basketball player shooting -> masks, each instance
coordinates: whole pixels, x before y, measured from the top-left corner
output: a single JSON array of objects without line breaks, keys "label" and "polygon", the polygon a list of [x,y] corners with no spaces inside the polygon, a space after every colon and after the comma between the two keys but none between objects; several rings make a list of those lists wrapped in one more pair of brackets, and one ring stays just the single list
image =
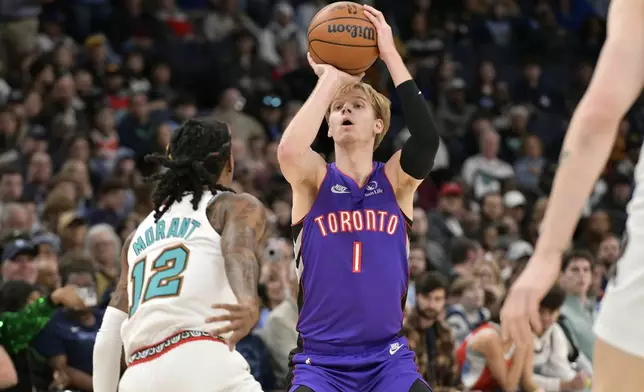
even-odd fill
[{"label": "basketball player shooting", "polygon": [[[250,373],[246,360],[234,349],[234,345],[253,328],[258,319],[257,287],[259,271],[257,253],[265,232],[266,216],[264,207],[256,198],[247,194],[235,194],[227,188],[232,181],[234,162],[231,152],[231,136],[226,124],[216,121],[189,120],[176,130],[166,155],[157,154],[146,157],[147,161],[160,163],[168,170],[151,178],[160,181],[153,195],[155,209],[126,240],[121,253],[121,277],[107,309],[94,349],[93,390],[99,392],[130,392],[220,391],[251,392],[261,391],[261,387]],[[122,343],[125,348],[127,368],[119,384]],[[212,300],[220,303],[211,307]]]},{"label": "basketball player shooting", "polygon": [[[644,81],[644,3],[640,0],[613,0],[609,6],[607,36],[591,82],[572,118],[564,143],[556,176],[534,255],[526,268],[511,289],[501,313],[502,324],[505,336],[523,342],[533,339],[531,329],[540,330],[538,303],[559,276],[562,254],[568,247],[583,207],[595,182],[604,168],[615,140],[619,122],[639,95]],[[641,329],[644,321],[644,188],[640,186],[644,178],[644,161],[641,155],[635,173],[636,188],[628,209],[627,234],[630,239],[618,264],[617,276],[610,282],[602,303],[595,329],[598,338],[595,342],[593,392],[641,392],[644,382],[644,335]]]},{"label": "basketball player shooting", "polygon": [[[279,166],[294,191],[292,214],[297,271],[300,282],[299,299],[298,346],[291,354],[290,392],[399,391],[430,391],[414,364],[414,356],[401,332],[408,279],[408,230],[411,225],[414,191],[431,170],[439,141],[436,128],[428,107],[395,47],[391,29],[380,11],[365,5],[365,13],[377,29],[379,54],[388,68],[403,106],[405,119],[411,135],[401,151],[396,152],[387,163],[373,162],[373,152],[385,135],[390,122],[390,101],[359,79],[328,65],[314,63],[309,55],[309,61],[319,80],[311,95],[286,129],[278,149]],[[326,118],[335,148],[335,163],[328,164],[310,147],[316,137],[320,124]]]}]

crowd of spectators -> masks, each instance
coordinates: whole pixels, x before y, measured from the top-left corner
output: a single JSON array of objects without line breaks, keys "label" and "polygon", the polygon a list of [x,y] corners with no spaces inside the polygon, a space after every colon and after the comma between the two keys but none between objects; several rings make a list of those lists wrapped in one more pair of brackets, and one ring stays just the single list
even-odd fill
[{"label": "crowd of spectators", "polygon": [[[317,81],[306,62],[306,27],[325,0],[45,0],[1,0],[0,5],[0,232],[2,247],[0,305],[0,391],[92,391],[92,346],[118,273],[121,242],[151,210],[152,185],[142,180],[160,169],[142,159],[148,153],[164,151],[176,126],[193,116],[212,116],[231,125],[236,164],[234,190],[258,196],[269,209],[273,234],[263,255],[259,292],[263,302],[257,329],[237,346],[265,390],[283,391],[289,352],[296,344],[296,284],[288,270],[293,258],[290,240],[290,188],[280,173],[275,151],[281,134]],[[604,11],[583,0],[374,0],[394,29],[399,49],[440,125],[441,144],[432,173],[417,191],[409,261],[411,278],[404,329],[423,376],[436,391],[466,391],[469,386],[467,363],[462,354],[480,326],[496,319],[504,293],[530,257],[547,201],[559,151],[568,120],[588,84],[605,35]],[[544,391],[586,390],[592,378],[593,318],[618,256],[626,218],[625,206],[633,190],[632,175],[642,143],[644,112],[637,103],[622,122],[611,159],[589,199],[569,254],[564,260],[560,284],[542,302],[541,315],[547,330],[535,338],[534,357],[527,372]],[[387,70],[377,62],[364,79],[392,99],[392,127],[374,156],[384,161],[409,137]],[[322,128],[313,148],[332,161],[332,143]]]}]

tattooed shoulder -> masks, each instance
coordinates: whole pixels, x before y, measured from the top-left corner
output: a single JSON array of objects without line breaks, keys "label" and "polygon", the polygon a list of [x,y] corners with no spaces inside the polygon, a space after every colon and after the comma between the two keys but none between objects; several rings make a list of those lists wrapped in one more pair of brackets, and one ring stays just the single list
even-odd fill
[{"label": "tattooed shoulder", "polygon": [[210,223],[217,233],[222,234],[224,223],[224,219],[227,211],[231,204],[229,200],[237,194],[229,193],[223,193],[217,195],[213,202],[207,207],[207,215]]},{"label": "tattooed shoulder", "polygon": [[570,151],[566,149],[565,149],[561,152],[559,160],[559,164],[562,164],[570,155]]},{"label": "tattooed shoulder", "polygon": [[128,280],[128,269],[129,267],[127,257],[128,249],[131,243],[134,233],[133,231],[124,242],[121,252],[121,269],[119,281],[112,295],[108,306],[116,308],[124,312],[128,313],[128,294],[127,290]]},{"label": "tattooed shoulder", "polygon": [[263,236],[266,224],[266,211],[262,203],[255,197],[247,193],[239,194],[228,193],[220,195],[208,208],[207,214],[210,222],[213,227],[221,236],[225,231],[230,232],[230,230],[226,230],[225,226],[234,225],[237,230],[245,229],[255,231],[255,235]]}]

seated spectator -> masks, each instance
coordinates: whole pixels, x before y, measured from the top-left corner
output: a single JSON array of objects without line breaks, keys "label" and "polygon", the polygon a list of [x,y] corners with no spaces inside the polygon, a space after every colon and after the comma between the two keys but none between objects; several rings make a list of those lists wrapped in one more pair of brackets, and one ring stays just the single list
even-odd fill
[{"label": "seated spectator", "polygon": [[86,307],[81,310],[58,310],[48,324],[35,339],[33,345],[37,353],[46,358],[53,371],[65,374],[69,379],[69,388],[86,392],[92,391],[92,368],[94,343],[103,318],[104,311],[95,307],[97,303],[95,272],[93,266],[82,260],[71,260],[61,268],[62,285],[72,284],[76,285]]},{"label": "seated spectator", "polygon": [[117,283],[120,264],[121,246],[121,241],[111,225],[103,224],[99,224],[90,228],[85,237],[85,252],[91,257],[91,261],[96,264],[97,270],[96,278],[97,286],[97,296],[102,297],[108,287],[113,287]]},{"label": "seated spectator", "polygon": [[457,344],[461,343],[469,333],[487,321],[490,317],[490,313],[484,306],[485,297],[483,287],[478,279],[471,277],[462,277],[452,284],[450,295],[456,299],[456,302],[448,308],[447,312],[446,321],[455,336]]},{"label": "seated spectator", "polygon": [[561,316],[559,321],[571,334],[574,344],[578,345],[580,351],[592,362],[593,347],[595,339],[593,331],[594,316],[596,304],[588,298],[588,291],[592,282],[592,273],[594,258],[588,251],[573,251],[566,254],[562,261],[562,274],[560,280],[561,285],[566,293],[566,298],[561,311]]},{"label": "seated spectator", "polygon": [[462,171],[462,175],[467,185],[471,187],[474,195],[477,199],[490,192],[500,192],[504,181],[514,178],[514,171],[511,165],[503,161],[498,157],[500,138],[499,134],[491,127],[483,129],[479,139],[479,144],[481,153],[467,159],[464,163]]},{"label": "seated spectator", "polygon": [[87,233],[88,227],[88,223],[84,216],[74,211],[71,211],[61,214],[58,220],[58,229],[57,231],[61,240],[61,245],[64,252],[68,252],[82,249],[84,243],[84,239]]},{"label": "seated spectator", "polygon": [[478,246],[475,241],[465,238],[459,238],[454,240],[451,246],[450,252],[452,268],[449,275],[449,280],[451,284],[460,277],[467,277],[472,276],[477,256]]},{"label": "seated spectator", "polygon": [[432,388],[433,392],[449,392],[460,391],[462,387],[458,365],[454,354],[455,344],[454,336],[444,321],[445,302],[448,285],[446,278],[436,272],[425,272],[416,278],[416,291],[415,306],[409,313],[405,319],[403,327],[403,331],[408,340],[409,347],[414,353],[419,372]]},{"label": "seated spectator", "polygon": [[535,382],[547,392],[553,392],[573,390],[585,390],[590,381],[588,374],[582,371],[577,371],[569,360],[569,348],[566,336],[557,322],[566,294],[560,286],[554,286],[546,295],[540,303],[539,313],[544,332],[535,339],[533,370]]},{"label": "seated spectator", "polygon": [[506,392],[514,392],[521,386],[524,391],[539,391],[535,383],[532,372],[533,356],[533,346],[519,346],[509,341],[504,342],[501,336],[500,321],[498,313],[492,316],[491,321],[486,322],[471,333],[457,349],[456,353],[463,385],[469,390],[484,392],[495,392],[500,390]]},{"label": "seated spectator", "polygon": [[429,225],[428,233],[430,238],[438,243],[442,246],[449,246],[454,238],[459,238],[464,234],[459,217],[462,213],[463,209],[463,192],[461,186],[454,182],[444,183],[440,189],[437,209],[428,213]]},{"label": "seated spectator", "polygon": [[416,243],[411,243],[408,259],[409,269],[409,277],[406,308],[407,306],[412,308],[416,305],[415,301],[416,297],[415,280],[420,276],[429,270],[433,270],[434,269],[426,255],[426,251],[423,245]]},{"label": "seated spectator", "polygon": [[3,280],[20,280],[31,284],[35,284],[37,279],[37,269],[34,261],[37,251],[34,245],[29,241],[22,239],[18,239],[5,245],[2,255],[2,267],[1,271]]},{"label": "seated spectator", "polygon": [[120,213],[123,209],[125,201],[125,190],[127,189],[123,183],[117,180],[106,180],[102,185],[98,196],[98,200],[95,208],[90,209],[87,214],[87,219],[91,226],[102,223],[107,223],[115,227],[120,223],[121,219]]},{"label": "seated spectator", "polygon": [[[31,342],[48,323],[54,314],[58,305],[70,309],[77,309],[84,306],[83,301],[78,297],[75,286],[67,286],[56,290],[47,297],[43,297],[41,292],[35,286],[23,281],[7,281],[0,288],[0,364],[3,360],[2,353],[8,353],[11,362],[10,367],[5,367],[5,363],[1,368],[17,372],[16,388],[4,389],[10,386],[11,374],[0,372],[0,389],[7,391],[20,392],[30,390],[33,384],[32,380],[35,376],[30,364],[28,347]],[[64,387],[66,383],[65,375],[61,373],[54,374],[57,386]]]},{"label": "seated spectator", "polygon": [[284,300],[271,311],[268,316],[263,327],[256,332],[262,338],[268,350],[271,360],[273,370],[276,377],[276,387],[285,387],[286,378],[289,371],[289,355],[292,349],[296,347],[297,343],[298,333],[296,329],[299,313],[297,303],[298,287],[299,283],[295,269],[292,266],[289,259],[279,262],[280,266],[280,277],[284,280],[283,287],[285,287]]}]

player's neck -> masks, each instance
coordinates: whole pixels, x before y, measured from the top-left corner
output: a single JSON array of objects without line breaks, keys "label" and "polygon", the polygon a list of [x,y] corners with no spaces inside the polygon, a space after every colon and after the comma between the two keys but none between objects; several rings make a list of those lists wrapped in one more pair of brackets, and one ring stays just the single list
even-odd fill
[{"label": "player's neck", "polygon": [[336,144],[335,163],[337,168],[361,185],[365,184],[373,169],[373,153],[370,149],[362,150],[356,150],[348,151],[344,149],[340,149]]}]

